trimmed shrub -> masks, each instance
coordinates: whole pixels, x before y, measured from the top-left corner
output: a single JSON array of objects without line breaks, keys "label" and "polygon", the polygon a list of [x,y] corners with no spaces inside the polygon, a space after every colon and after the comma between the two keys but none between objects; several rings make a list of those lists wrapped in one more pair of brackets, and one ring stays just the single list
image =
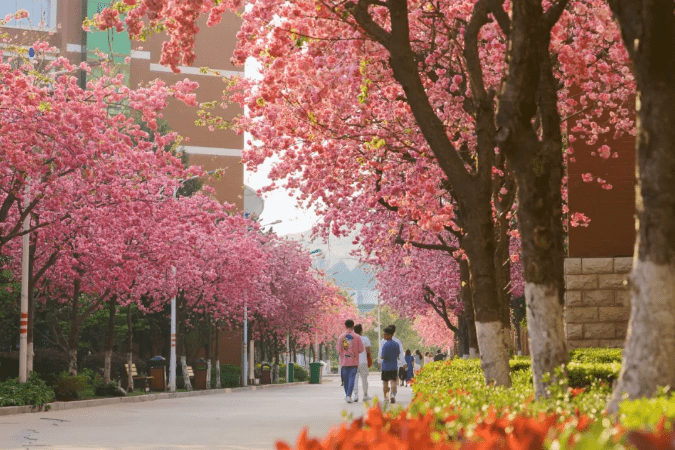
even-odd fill
[{"label": "trimmed shrub", "polygon": [[226,388],[239,387],[240,383],[240,376],[241,370],[240,366],[232,364],[221,364],[220,368],[221,372],[221,387]]},{"label": "trimmed shrub", "polygon": [[103,383],[103,379],[97,376],[92,384],[93,386],[95,395],[101,397],[117,397],[126,396],[125,391],[118,386],[116,382],[112,381],[108,383]]},{"label": "trimmed shrub", "polygon": [[25,383],[19,383],[18,378],[13,378],[0,383],[0,406],[20,406],[31,405],[34,407],[40,407],[52,401],[55,396],[54,391],[46,384],[44,380],[40,379],[37,374],[33,372]]},{"label": "trimmed shrub", "polygon": [[85,369],[75,376],[74,376],[64,371],[56,378],[53,388],[56,400],[61,401],[69,401],[81,399],[81,392],[91,388],[93,375],[90,370]]},{"label": "trimmed shrub", "polygon": [[297,381],[306,381],[309,379],[309,375],[306,369],[302,366],[296,364],[295,366],[294,364],[294,380]]},{"label": "trimmed shrub", "polygon": [[622,359],[622,349],[610,348],[581,348],[570,351],[570,363],[571,361],[586,363],[621,363]]}]

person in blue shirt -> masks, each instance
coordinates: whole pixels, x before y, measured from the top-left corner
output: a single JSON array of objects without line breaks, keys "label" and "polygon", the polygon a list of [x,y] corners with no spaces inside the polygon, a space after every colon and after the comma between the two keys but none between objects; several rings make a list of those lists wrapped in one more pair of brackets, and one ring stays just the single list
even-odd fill
[{"label": "person in blue shirt", "polygon": [[[385,342],[383,345],[381,350],[382,364],[381,380],[383,381],[383,389],[385,401],[386,403],[388,398],[391,403],[395,403],[395,396],[397,380],[398,364],[398,360],[400,352],[400,347],[398,343],[392,340],[394,330],[389,326],[383,329]],[[389,396],[390,388],[391,390],[391,396]]]}]

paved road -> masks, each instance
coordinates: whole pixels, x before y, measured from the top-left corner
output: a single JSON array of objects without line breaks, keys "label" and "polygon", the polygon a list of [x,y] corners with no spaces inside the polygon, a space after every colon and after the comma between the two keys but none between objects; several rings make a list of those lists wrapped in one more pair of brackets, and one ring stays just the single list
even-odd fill
[{"label": "paved road", "polygon": [[[341,423],[343,410],[357,417],[364,413],[363,402],[348,404],[344,401],[344,392],[337,377],[330,382],[319,385],[301,385],[277,387],[259,390],[154,401],[141,403],[128,403],[78,409],[7,416],[0,416],[0,449],[91,450],[95,449],[162,450],[210,449],[221,450],[273,450],[278,439],[294,444],[301,429],[308,426],[310,436],[324,436],[332,426]],[[369,394],[382,396],[382,383],[379,379],[379,373],[373,373],[369,378]],[[411,398],[411,388],[400,388],[396,403],[405,407]]]}]

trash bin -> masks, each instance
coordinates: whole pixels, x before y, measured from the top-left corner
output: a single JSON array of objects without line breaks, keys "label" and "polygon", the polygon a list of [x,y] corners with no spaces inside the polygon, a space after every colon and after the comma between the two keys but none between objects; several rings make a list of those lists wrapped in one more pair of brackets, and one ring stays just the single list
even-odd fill
[{"label": "trash bin", "polygon": [[294,381],[294,363],[288,363],[288,372],[289,374],[287,382],[289,383]]},{"label": "trash bin", "polygon": [[166,390],[167,386],[166,379],[166,373],[165,369],[166,363],[166,359],[160,356],[155,356],[148,361],[150,381],[150,389],[153,391],[162,391]]},{"label": "trash bin", "polygon": [[310,367],[310,384],[320,384],[321,382],[321,378],[322,364],[317,362],[309,363]]},{"label": "trash bin", "polygon": [[195,366],[194,371],[194,390],[203,390],[207,389],[207,364],[204,359],[200,359]]},{"label": "trash bin", "polygon": [[271,368],[270,364],[266,363],[263,363],[261,367],[261,379],[260,384],[262,385],[271,384]]}]

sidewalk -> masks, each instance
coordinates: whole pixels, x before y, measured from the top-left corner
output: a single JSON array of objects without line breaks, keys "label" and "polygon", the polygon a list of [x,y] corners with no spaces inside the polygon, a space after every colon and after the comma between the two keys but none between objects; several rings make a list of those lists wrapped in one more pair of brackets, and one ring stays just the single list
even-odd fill
[{"label": "sidewalk", "polygon": [[[126,397],[115,397],[70,401],[66,402],[62,401],[56,401],[48,404],[40,408],[29,405],[23,406],[12,406],[0,407],[0,416],[29,413],[45,412],[45,406],[49,406],[49,411],[56,411],[110,405],[121,403],[138,403],[159,400],[192,397],[208,395],[227,394],[248,391],[254,391],[279,387],[309,384],[308,380],[303,382],[297,382],[278,384],[247,386],[248,387],[197,390],[186,392],[177,392],[173,393],[167,392]],[[324,382],[332,382],[324,378]]]},{"label": "sidewalk", "polygon": [[[0,418],[0,449],[7,450],[38,448],[49,450],[272,450],[279,439],[294,446],[302,429],[308,428],[310,437],[324,438],[332,427],[338,426],[348,417],[359,417],[366,412],[364,401],[346,404],[338,376],[324,376],[324,384],[293,383],[289,384],[258,386],[254,387],[192,392],[176,394],[171,402],[142,401],[143,395],[133,402],[118,399],[116,403],[97,407],[22,414]],[[412,398],[412,389],[400,389],[396,405],[383,405],[386,409],[405,408]],[[369,396],[382,398],[382,384],[377,373],[372,373],[369,379]],[[170,394],[163,393],[152,396],[171,399]],[[69,403],[85,404],[91,401]]]}]

